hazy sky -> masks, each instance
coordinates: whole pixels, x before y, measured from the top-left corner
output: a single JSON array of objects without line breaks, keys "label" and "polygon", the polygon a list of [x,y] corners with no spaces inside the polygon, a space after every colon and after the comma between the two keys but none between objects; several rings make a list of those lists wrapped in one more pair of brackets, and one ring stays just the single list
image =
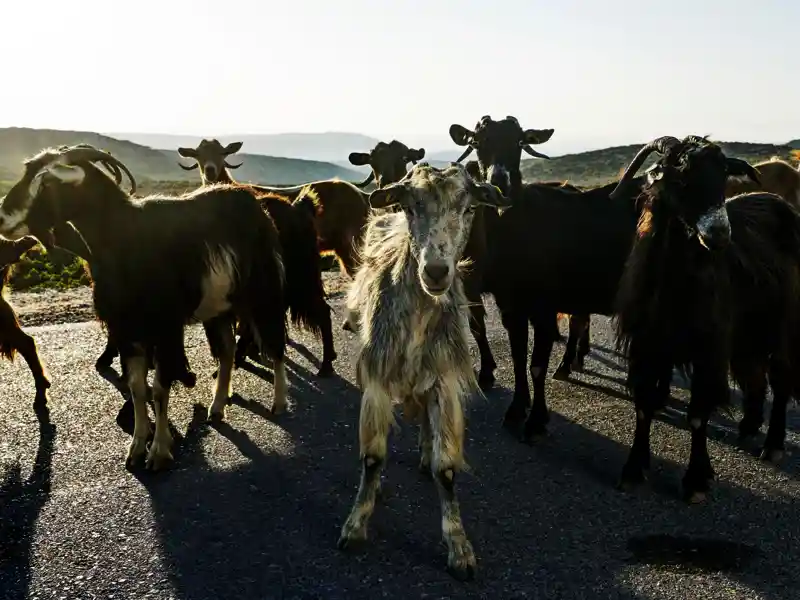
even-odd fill
[{"label": "hazy sky", "polygon": [[601,0],[280,0],[53,0],[5,1],[0,49],[4,73],[0,125],[86,130],[221,135],[237,133],[353,131],[415,143],[437,137],[448,145],[447,128],[455,121],[471,128],[482,115],[516,115],[524,127],[556,128],[552,141],[540,147],[546,152],[636,142],[659,135],[710,134],[716,139],[785,142],[800,135],[800,59],[796,48],[800,3],[792,0]]}]

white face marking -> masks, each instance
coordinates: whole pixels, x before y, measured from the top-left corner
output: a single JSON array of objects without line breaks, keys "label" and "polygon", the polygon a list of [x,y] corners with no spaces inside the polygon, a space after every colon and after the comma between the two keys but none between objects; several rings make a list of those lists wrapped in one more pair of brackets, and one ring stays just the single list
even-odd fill
[{"label": "white face marking", "polygon": [[200,303],[194,312],[193,317],[201,322],[212,318],[230,309],[231,305],[228,297],[233,287],[236,273],[236,265],[234,256],[230,248],[224,248],[219,251],[215,251],[210,261],[209,269],[202,281],[202,297]]},{"label": "white face marking", "polygon": [[710,235],[712,231],[718,231],[725,230],[729,235],[730,231],[730,225],[725,204],[717,207],[713,207],[699,218],[696,225],[700,241],[703,246],[708,248],[705,239]]},{"label": "white face marking", "polygon": [[501,166],[495,165],[490,165],[487,170],[486,175],[486,181],[492,183],[496,183],[497,179],[501,179],[504,186],[498,186],[507,190],[510,188],[511,184],[510,174],[506,169]]}]

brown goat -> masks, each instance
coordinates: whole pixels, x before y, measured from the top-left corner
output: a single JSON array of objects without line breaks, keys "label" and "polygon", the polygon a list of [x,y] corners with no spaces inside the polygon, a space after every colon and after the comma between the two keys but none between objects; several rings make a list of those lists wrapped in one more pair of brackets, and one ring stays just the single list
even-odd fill
[{"label": "brown goat", "polygon": [[745,178],[730,178],[726,186],[725,193],[727,198],[744,193],[750,192],[761,191],[777,194],[800,210],[800,164],[797,170],[787,162],[776,156],[769,160],[757,163],[752,166],[758,171],[761,182],[760,184]]},{"label": "brown goat", "polygon": [[36,391],[34,409],[41,409],[46,407],[48,400],[48,390],[51,385],[39,356],[36,344],[33,338],[22,330],[14,308],[7,299],[5,286],[9,279],[11,266],[20,260],[21,256],[38,243],[35,237],[25,236],[14,242],[0,236],[0,355],[11,361],[15,358],[17,351],[27,363],[34,378]]}]

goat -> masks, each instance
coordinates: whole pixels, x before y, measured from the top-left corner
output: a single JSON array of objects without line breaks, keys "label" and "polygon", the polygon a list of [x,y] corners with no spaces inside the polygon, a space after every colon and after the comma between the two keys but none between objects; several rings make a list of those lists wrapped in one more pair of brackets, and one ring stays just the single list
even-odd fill
[{"label": "goat", "polygon": [[[275,223],[279,235],[286,280],[285,297],[293,325],[308,330],[321,337],[323,345],[322,359],[317,375],[323,377],[334,375],[333,361],[337,358],[332,335],[331,310],[325,298],[313,212],[308,212],[305,205],[294,205],[286,198],[259,186],[235,182],[228,169],[237,168],[242,164],[232,165],[227,162],[227,156],[241,148],[242,142],[235,142],[224,147],[215,139],[210,140],[203,139],[197,148],[179,148],[180,156],[191,156],[196,160],[195,165],[200,165],[200,173],[203,186],[218,184],[243,185],[257,192],[262,206]],[[235,361],[237,366],[243,363],[250,349],[255,343],[252,333],[246,326],[240,326]]]},{"label": "goat", "polygon": [[51,385],[38,352],[35,340],[22,330],[17,315],[6,294],[6,286],[8,282],[12,265],[18,262],[24,254],[38,243],[37,239],[31,236],[24,236],[15,241],[0,237],[0,355],[12,362],[18,352],[28,365],[35,382],[35,393],[34,406],[35,410],[46,409],[48,401],[48,391]]},{"label": "goat", "polygon": [[340,550],[366,539],[368,521],[372,513],[387,452],[387,437],[393,421],[393,398],[401,400],[406,417],[420,420],[420,469],[434,476],[441,505],[442,533],[448,547],[448,569],[455,578],[466,579],[474,576],[476,564],[473,550],[464,530],[454,486],[456,472],[464,467],[464,401],[477,386],[468,347],[466,300],[460,273],[462,253],[466,245],[475,208],[480,204],[498,207],[508,203],[492,185],[474,182],[460,164],[439,171],[425,163],[414,166],[403,180],[371,192],[370,205],[382,209],[398,203],[403,211],[374,215],[366,227],[359,269],[348,293],[348,308],[358,314],[361,346],[356,359],[356,380],[362,391],[359,431],[360,456],[362,464],[360,484],[351,512],[343,526],[338,544]]},{"label": "goat", "polygon": [[769,161],[760,162],[753,165],[759,175],[759,184],[747,178],[728,179],[725,191],[726,197],[730,197],[748,192],[761,191],[777,194],[800,210],[800,164],[796,170],[791,164],[776,157],[772,157]]},{"label": "goat", "polygon": [[[628,183],[632,193],[612,201],[607,197],[617,184],[581,191],[533,183],[523,184],[519,167],[521,150],[528,141],[547,141],[554,130],[523,130],[514,117],[496,121],[486,116],[473,132],[456,123],[450,127],[450,134],[455,143],[469,146],[462,158],[474,149],[477,153],[481,174],[512,199],[513,205],[501,214],[486,210],[484,267],[480,292],[493,295],[508,335],[514,369],[514,395],[502,421],[506,427],[514,427],[525,420],[522,439],[527,442],[545,433],[549,417],[545,395],[545,378],[557,330],[557,317],[560,312],[574,315],[611,314],[618,281],[629,252],[638,217],[636,183],[641,184],[641,178]],[[525,419],[531,403],[527,364],[528,323],[534,327],[534,341],[530,369],[534,390],[533,406]],[[487,362],[481,349],[482,370]],[[565,360],[571,350],[568,344]]]},{"label": "goat", "polygon": [[636,236],[620,282],[616,304],[617,343],[629,362],[627,383],[636,407],[635,437],[619,483],[624,488],[642,481],[650,460],[650,429],[654,412],[663,406],[668,395],[673,368],[691,369],[691,396],[687,414],[691,432],[691,452],[683,483],[685,498],[691,502],[703,502],[714,474],[707,448],[707,424],[714,410],[729,403],[728,371],[745,392],[745,415],[740,427],[753,416],[752,407],[763,405],[768,377],[775,398],[762,457],[776,461],[783,453],[787,402],[800,388],[796,367],[800,352],[800,212],[778,194],[748,193],[725,200],[726,178],[746,176],[758,183],[759,173],[744,160],[725,156],[720,147],[703,137],[689,136],[681,140],[666,135],[642,147],[618,182],[621,187],[654,151],[661,156],[646,172],[647,182],[643,189],[644,203]]},{"label": "goat", "polygon": [[[235,348],[233,322],[237,318],[252,327],[265,360],[272,359],[274,375],[272,412],[285,411],[288,388],[284,362],[286,323],[283,294],[284,281],[280,242],[272,219],[261,209],[253,190],[226,185],[203,188],[179,197],[160,195],[135,200],[93,163],[111,162],[124,171],[134,187],[134,179],[125,165],[106,152],[84,145],[70,148],[46,149],[25,161],[24,175],[9,191],[0,206],[0,233],[14,240],[29,234],[40,240],[51,238],[54,225],[69,221],[81,235],[92,255],[90,267],[95,311],[118,346],[126,371],[134,407],[135,427],[125,464],[132,466],[147,453],[145,466],[157,471],[171,461],[172,437],[168,427],[168,405],[170,388],[183,371],[183,333],[187,323],[202,322],[214,357],[220,362],[209,418],[223,418],[231,389],[231,378]],[[155,436],[148,452],[146,447],[149,430],[146,400],[148,392],[145,350],[151,345],[156,369],[152,393],[155,412]]]},{"label": "goat", "polygon": [[[725,196],[729,198],[746,192],[763,191],[777,194],[800,209],[800,164],[796,170],[787,162],[776,157],[766,161],[760,162],[753,165],[759,175],[760,184],[747,177],[741,178],[730,178],[726,184]],[[571,368],[582,370],[584,357],[589,351],[589,315],[570,316],[570,338],[567,345],[578,348],[577,357],[570,363],[569,358],[565,352],[565,361],[554,376],[565,380],[569,375]]]}]

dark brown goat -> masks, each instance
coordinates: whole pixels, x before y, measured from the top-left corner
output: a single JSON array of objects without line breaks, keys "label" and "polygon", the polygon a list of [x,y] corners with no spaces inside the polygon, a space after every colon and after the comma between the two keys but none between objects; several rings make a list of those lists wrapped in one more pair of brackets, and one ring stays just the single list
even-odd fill
[{"label": "dark brown goat", "polygon": [[778,194],[748,193],[725,200],[727,178],[746,176],[758,182],[758,172],[744,160],[726,157],[719,146],[702,137],[689,136],[682,140],[667,136],[643,146],[618,184],[622,187],[654,151],[662,156],[647,172],[644,204],[635,239],[620,282],[616,304],[618,343],[629,361],[628,382],[636,407],[636,426],[633,445],[622,473],[622,487],[640,483],[650,462],[650,430],[654,413],[666,403],[674,367],[691,372],[691,397],[687,415],[691,432],[691,452],[683,483],[685,498],[691,502],[704,501],[714,475],[707,447],[707,424],[714,410],[729,403],[728,371],[744,392],[744,415],[739,432],[757,432],[768,381],[775,397],[762,457],[775,462],[783,455],[787,402],[800,391],[800,242],[800,213]]},{"label": "dark brown goat", "polygon": [[0,355],[13,362],[17,352],[21,355],[28,365],[34,378],[36,392],[33,406],[37,409],[46,408],[48,400],[48,390],[51,384],[39,356],[35,340],[22,330],[15,311],[6,296],[6,285],[8,281],[12,265],[20,260],[22,255],[39,242],[33,237],[28,236],[12,241],[0,236]]},{"label": "dark brown goat", "polygon": [[[286,281],[286,302],[293,324],[308,330],[321,337],[323,344],[323,355],[317,376],[327,377],[334,374],[333,362],[337,357],[334,347],[330,314],[331,310],[325,299],[325,293],[321,274],[316,230],[314,224],[314,215],[304,204],[294,205],[286,197],[273,192],[268,192],[261,186],[239,183],[233,180],[228,170],[232,166],[226,160],[228,155],[239,150],[242,142],[236,142],[223,148],[216,139],[208,140],[203,139],[196,149],[179,148],[179,154],[194,158],[199,166],[203,186],[223,183],[239,185],[258,192],[260,204],[273,220],[278,231],[282,251]],[[236,364],[240,366],[251,349],[255,347],[255,341],[248,329],[240,327],[240,338],[237,343]]]}]

